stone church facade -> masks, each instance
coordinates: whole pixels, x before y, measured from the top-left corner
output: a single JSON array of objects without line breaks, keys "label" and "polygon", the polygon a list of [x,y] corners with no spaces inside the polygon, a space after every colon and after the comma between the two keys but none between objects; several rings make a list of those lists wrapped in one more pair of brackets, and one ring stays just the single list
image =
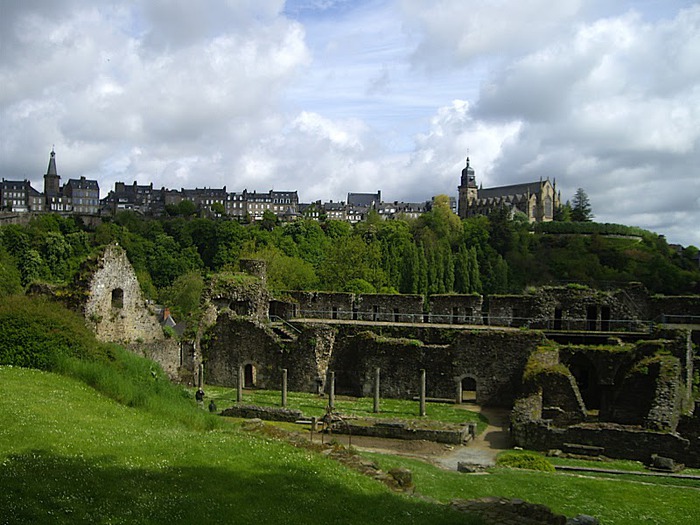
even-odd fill
[{"label": "stone church facade", "polygon": [[469,157],[467,158],[464,170],[463,168],[459,187],[458,212],[461,219],[481,215],[486,215],[499,208],[506,207],[512,214],[519,212],[525,214],[529,222],[547,222],[553,220],[555,211],[561,204],[561,197],[556,188],[556,182],[552,182],[548,179],[506,186],[487,188],[477,186],[474,169],[470,165]]}]

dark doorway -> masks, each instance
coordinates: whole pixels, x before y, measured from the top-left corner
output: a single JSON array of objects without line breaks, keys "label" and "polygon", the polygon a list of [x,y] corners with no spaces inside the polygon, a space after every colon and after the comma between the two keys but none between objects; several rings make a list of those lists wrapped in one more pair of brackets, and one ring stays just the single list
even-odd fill
[{"label": "dark doorway", "polygon": [[589,331],[596,331],[597,327],[597,308],[594,304],[593,306],[587,306],[586,311],[586,329]]},{"label": "dark doorway", "polygon": [[596,410],[600,409],[601,403],[601,391],[596,370],[591,360],[584,355],[579,353],[574,355],[569,362],[568,366],[575,379],[585,405],[588,410]]},{"label": "dark doorway", "polygon": [[116,308],[121,309],[124,305],[124,294],[123,289],[117,288],[112,290],[111,295],[111,304],[112,308]]},{"label": "dark doorway", "polygon": [[563,311],[561,307],[557,307],[556,309],[555,307],[554,318],[554,324],[553,329],[556,330],[561,330],[562,328],[562,323]]},{"label": "dark doorway", "polygon": [[398,308],[394,308],[393,311],[393,318],[394,322],[399,322],[400,320],[400,315],[399,310]]},{"label": "dark doorway", "polygon": [[477,386],[476,379],[468,376],[462,379],[461,383],[462,397],[462,402],[476,402],[476,394]]},{"label": "dark doorway", "polygon": [[378,305],[374,305],[373,308],[373,312],[372,321],[376,321],[375,322],[379,320],[379,307]]},{"label": "dark doorway", "polygon": [[611,327],[611,322],[610,324],[611,316],[611,310],[609,306],[601,306],[601,331],[610,331]]},{"label": "dark doorway", "polygon": [[458,324],[459,322],[459,307],[453,307],[452,312],[452,324]]},{"label": "dark doorway", "polygon": [[253,364],[246,364],[244,368],[244,388],[254,388],[256,381],[256,370]]},{"label": "dark doorway", "polygon": [[334,306],[332,308],[332,319],[338,319],[338,307]]}]

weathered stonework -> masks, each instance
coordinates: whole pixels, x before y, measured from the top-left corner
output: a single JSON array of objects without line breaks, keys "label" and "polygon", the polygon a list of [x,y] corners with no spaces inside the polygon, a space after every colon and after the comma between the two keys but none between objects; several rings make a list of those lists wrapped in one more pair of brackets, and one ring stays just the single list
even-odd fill
[{"label": "weathered stonework", "polygon": [[[528,364],[524,386],[520,398],[516,400],[512,416],[513,437],[520,446],[537,450],[560,448],[572,443],[601,449],[605,456],[636,459],[648,462],[654,453],[691,465],[700,465],[700,441],[695,431],[699,426],[693,418],[681,416],[690,403],[683,369],[692,367],[692,360],[688,360],[684,341],[687,336],[672,337],[672,332],[664,331],[665,339],[639,342],[635,345],[612,346],[603,348],[565,347],[546,353],[548,358],[554,354],[561,358],[561,363],[535,361],[545,353],[535,353]],[[590,419],[585,411],[594,401],[598,414]]]},{"label": "weathered stonework", "polygon": [[181,362],[180,346],[178,341],[166,338],[156,317],[149,307],[141,291],[135,272],[122,248],[115,244],[107,247],[97,258],[86,261],[78,275],[69,296],[71,307],[76,308],[84,314],[86,323],[95,332],[97,340],[122,344],[133,352],[158,362],[167,374],[172,378],[176,378]]}]

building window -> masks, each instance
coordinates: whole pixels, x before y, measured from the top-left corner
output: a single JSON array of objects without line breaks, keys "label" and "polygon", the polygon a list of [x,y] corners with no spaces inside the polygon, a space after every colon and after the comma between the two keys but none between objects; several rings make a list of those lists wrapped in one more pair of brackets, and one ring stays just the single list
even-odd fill
[{"label": "building window", "polygon": [[119,309],[123,308],[124,304],[124,293],[122,288],[117,288],[112,290],[111,295],[111,304],[112,308],[116,308]]}]

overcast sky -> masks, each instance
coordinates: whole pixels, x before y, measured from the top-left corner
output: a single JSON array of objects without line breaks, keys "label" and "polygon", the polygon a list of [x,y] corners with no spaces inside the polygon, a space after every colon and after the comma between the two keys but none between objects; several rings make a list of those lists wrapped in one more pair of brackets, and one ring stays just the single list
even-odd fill
[{"label": "overcast sky", "polygon": [[29,179],[40,192],[52,146],[63,182],[82,175],[99,180],[102,197],[119,181],[170,187],[226,187],[228,191],[298,190],[301,201],[345,200],[348,192],[381,192],[384,200],[424,201],[437,194],[456,195],[461,170],[468,154],[479,183],[486,187],[553,178],[565,201],[581,186],[588,193],[596,220],[640,226],[665,235],[670,242],[700,246],[700,5],[690,0],[230,0],[226,1],[140,0],[119,2],[87,0],[0,0],[0,175],[7,179]]}]

